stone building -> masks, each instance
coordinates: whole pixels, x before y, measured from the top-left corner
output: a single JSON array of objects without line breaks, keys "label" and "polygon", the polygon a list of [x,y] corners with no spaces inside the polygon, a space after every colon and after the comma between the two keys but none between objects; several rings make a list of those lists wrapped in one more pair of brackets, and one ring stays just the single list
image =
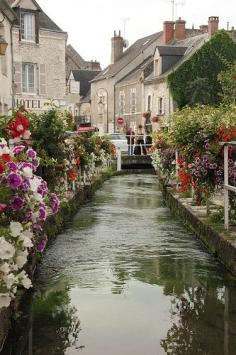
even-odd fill
[{"label": "stone building", "polygon": [[0,115],[8,114],[8,110],[12,108],[12,102],[13,98],[12,93],[12,63],[11,40],[11,26],[13,22],[16,18],[16,15],[9,5],[6,0],[0,0]]},{"label": "stone building", "polygon": [[13,37],[14,76],[14,83],[13,92],[15,101],[15,105],[23,105],[27,108],[40,113],[48,107],[44,105],[51,99],[54,99],[54,103],[58,105],[61,109],[66,107],[66,77],[65,58],[67,34],[58,27],[44,12],[40,7],[35,0],[8,0],[18,17],[14,23],[12,31]]},{"label": "stone building", "polygon": [[85,61],[79,53],[69,44],[66,48],[66,79],[67,81],[72,70],[81,70],[79,69],[94,71],[101,71],[101,67],[99,62],[95,60],[87,61]]},{"label": "stone building", "polygon": [[[144,112],[149,111],[152,117],[158,118],[159,124],[153,123],[153,129],[159,128],[170,124],[169,119],[170,114],[174,112],[176,106],[170,92],[166,81],[168,74],[193,55],[218,29],[219,21],[219,17],[211,16],[208,25],[204,25],[197,29],[192,28],[190,29],[186,28],[186,22],[180,18],[175,21],[165,21],[163,25],[163,30],[154,34],[140,39],[123,52],[123,44],[126,44],[120,34],[115,33],[112,39],[111,54],[111,64],[94,79],[91,86],[92,112],[92,122],[99,127],[100,132],[125,131],[130,127],[136,129],[138,124],[144,124],[145,120],[143,116]],[[117,121],[118,116],[124,118],[125,126],[118,126]],[[233,38],[236,31],[232,30],[228,32]],[[103,107],[98,103],[103,102]]]},{"label": "stone building", "polygon": [[71,112],[73,116],[83,118],[87,122],[91,122],[91,115],[90,92],[90,88],[91,86],[90,81],[96,77],[101,71],[89,70],[83,70],[72,70],[69,76],[67,83],[67,109]]}]

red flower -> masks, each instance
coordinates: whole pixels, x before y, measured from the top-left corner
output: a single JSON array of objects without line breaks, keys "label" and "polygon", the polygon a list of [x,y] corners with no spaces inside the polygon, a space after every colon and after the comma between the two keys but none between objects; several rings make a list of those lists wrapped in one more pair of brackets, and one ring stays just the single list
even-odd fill
[{"label": "red flower", "polygon": [[76,159],[76,164],[79,166],[81,162],[79,155]]},{"label": "red flower", "polygon": [[24,135],[24,134],[29,127],[29,122],[25,116],[20,112],[18,112],[15,119],[11,120],[9,124],[8,125],[8,130],[9,130],[12,137],[13,138],[19,137]]},{"label": "red flower", "polygon": [[77,180],[78,176],[78,174],[76,170],[74,169],[72,169],[69,173],[69,177],[68,175],[69,180],[73,181]]},{"label": "red flower", "polygon": [[6,170],[6,166],[2,163],[0,161],[0,174],[1,174]]},{"label": "red flower", "polygon": [[2,154],[1,159],[5,162],[9,162],[11,159],[9,154]]}]

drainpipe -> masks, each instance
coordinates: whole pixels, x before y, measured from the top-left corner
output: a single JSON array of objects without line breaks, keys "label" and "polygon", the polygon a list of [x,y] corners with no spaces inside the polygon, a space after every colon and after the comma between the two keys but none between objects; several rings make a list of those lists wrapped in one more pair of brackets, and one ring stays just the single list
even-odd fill
[{"label": "drainpipe", "polygon": [[15,106],[15,82],[14,78],[15,74],[14,65],[14,59],[13,42],[13,24],[11,24],[10,32],[11,48],[11,66],[12,82],[12,111],[14,110]]}]

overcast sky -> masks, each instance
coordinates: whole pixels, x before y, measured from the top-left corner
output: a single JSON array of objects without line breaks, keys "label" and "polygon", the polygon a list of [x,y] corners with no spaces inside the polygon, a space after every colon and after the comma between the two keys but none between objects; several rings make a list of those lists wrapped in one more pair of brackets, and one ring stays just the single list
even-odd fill
[{"label": "overcast sky", "polygon": [[[114,30],[119,30],[124,31],[124,20],[126,20],[126,31],[125,36],[131,45],[137,39],[162,30],[163,22],[172,18],[171,4],[171,0],[147,0],[143,1],[137,0],[68,0],[64,1],[60,0],[37,0],[42,9],[65,31],[69,33],[68,44],[71,44],[85,60],[99,60],[103,68],[110,63],[110,40],[113,34]],[[220,28],[226,28],[228,22],[236,28],[236,0],[176,0],[177,5],[175,8],[175,18],[180,16],[187,21],[187,27],[191,28],[193,24],[197,27],[202,24],[206,24],[209,16],[220,16]]]}]

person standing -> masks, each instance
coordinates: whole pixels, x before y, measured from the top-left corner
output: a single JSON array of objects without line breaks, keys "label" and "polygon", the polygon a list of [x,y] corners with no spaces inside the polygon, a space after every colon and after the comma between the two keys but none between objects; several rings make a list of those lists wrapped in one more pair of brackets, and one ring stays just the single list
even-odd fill
[{"label": "person standing", "polygon": [[138,126],[137,135],[136,144],[137,150],[136,148],[137,154],[135,155],[142,155],[142,154],[146,155],[146,151],[144,139],[144,133],[143,126],[141,125]]},{"label": "person standing", "polygon": [[135,134],[132,128],[131,128],[127,131],[126,135],[128,147],[128,155],[133,155],[133,151],[134,145]]}]

